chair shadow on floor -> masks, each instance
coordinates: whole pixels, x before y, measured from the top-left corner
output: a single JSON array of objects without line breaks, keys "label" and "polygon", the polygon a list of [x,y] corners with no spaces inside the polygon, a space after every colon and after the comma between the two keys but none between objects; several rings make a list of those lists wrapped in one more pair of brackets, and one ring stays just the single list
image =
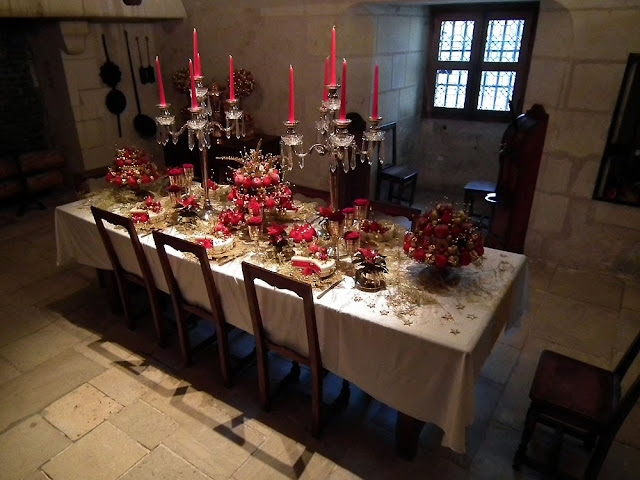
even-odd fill
[{"label": "chair shadow on floor", "polygon": [[[151,317],[141,318],[137,330],[129,330],[120,316],[110,313],[104,293],[95,280],[89,286],[46,306],[61,315],[74,326],[89,331],[79,351],[107,367],[115,367],[151,390],[168,409],[176,409],[230,441],[251,451],[258,450],[253,454],[268,467],[293,478],[301,476],[311,457],[317,453],[356,475],[366,478],[376,474],[378,468],[370,459],[407,470],[406,475],[416,475],[444,462],[447,468],[459,469],[464,460],[456,461],[454,453],[439,446],[443,431],[434,425],[426,427],[421,438],[421,451],[413,462],[400,461],[394,452],[395,411],[376,401],[353,384],[349,405],[335,418],[325,426],[323,439],[314,439],[308,422],[311,385],[310,372],[302,367],[299,384],[287,386],[279,395],[277,385],[273,385],[275,408],[270,412],[261,411],[256,385],[258,374],[253,364],[236,374],[233,389],[225,388],[218,366],[216,344],[194,353],[195,363],[184,368],[176,331],[169,320],[168,345],[161,349],[156,342]],[[288,438],[304,446],[303,450],[291,464],[273,456],[246,438],[243,429],[256,427],[258,431],[266,430]],[[216,408],[228,416],[228,421],[220,423],[220,415],[210,416],[205,410],[194,407],[188,396],[201,391],[215,399]],[[253,337],[242,331],[229,337],[231,354],[242,356],[254,347]],[[341,393],[342,380],[330,373],[325,379],[323,399],[328,404]],[[287,374],[290,364],[276,354],[270,357],[272,383]],[[159,371],[165,379],[173,377],[172,381],[156,381]],[[168,318],[172,315],[169,308],[165,313]],[[132,303],[138,304],[135,293]]]}]

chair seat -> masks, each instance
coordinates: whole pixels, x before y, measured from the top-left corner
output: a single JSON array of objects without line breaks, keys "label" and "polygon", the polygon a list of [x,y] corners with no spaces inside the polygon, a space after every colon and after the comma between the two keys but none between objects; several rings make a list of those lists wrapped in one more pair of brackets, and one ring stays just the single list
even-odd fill
[{"label": "chair seat", "polygon": [[530,395],[532,402],[545,409],[547,414],[551,412],[559,414],[553,416],[563,416],[567,415],[587,422],[603,426],[609,421],[618,401],[619,395],[613,373],[600,368],[551,351],[545,350],[541,355],[531,388]]},{"label": "chair seat", "polygon": [[398,165],[393,165],[384,168],[381,170],[380,175],[383,179],[403,182],[412,180],[414,176],[417,177],[418,172],[404,166]]},{"label": "chair seat", "polygon": [[489,193],[494,193],[496,190],[496,183],[487,181],[469,181],[464,187],[465,194],[481,194],[485,195]]}]

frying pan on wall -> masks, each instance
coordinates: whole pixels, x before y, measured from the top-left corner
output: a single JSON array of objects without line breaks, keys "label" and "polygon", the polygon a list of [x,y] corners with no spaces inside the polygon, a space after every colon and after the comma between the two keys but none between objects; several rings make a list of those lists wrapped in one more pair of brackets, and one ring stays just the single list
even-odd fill
[{"label": "frying pan on wall", "polygon": [[122,75],[120,68],[115,63],[110,60],[104,34],[102,36],[102,40],[106,61],[100,68],[100,76],[103,82],[111,88],[105,99],[105,105],[109,111],[117,116],[118,130],[120,138],[122,135],[120,119],[120,115],[126,107],[126,97],[120,90],[116,89],[116,85],[121,81]]},{"label": "frying pan on wall", "polygon": [[149,40],[148,36],[145,36],[147,55],[147,65],[146,69],[147,73],[147,79],[149,83],[154,83],[155,81],[155,76],[154,69],[151,65],[150,63],[149,44]]},{"label": "frying pan on wall", "polygon": [[140,104],[135,73],[132,60],[127,31],[125,30],[124,32],[129,64],[130,68],[138,114],[134,117],[134,127],[141,137],[146,138],[153,137],[156,133],[156,129],[157,129],[155,121],[150,117],[144,114],[142,114]]}]

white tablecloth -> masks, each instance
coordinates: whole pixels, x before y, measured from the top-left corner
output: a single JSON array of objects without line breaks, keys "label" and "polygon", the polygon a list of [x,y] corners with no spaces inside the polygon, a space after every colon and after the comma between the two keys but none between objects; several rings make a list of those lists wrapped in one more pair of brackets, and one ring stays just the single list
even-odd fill
[{"label": "white tablecloth", "polygon": [[[465,452],[465,429],[474,419],[474,382],[503,328],[518,325],[528,306],[528,272],[526,258],[521,255],[487,249],[481,269],[472,266],[461,269],[462,285],[475,287],[452,289],[440,294],[427,293],[433,301],[419,308],[416,315],[407,316],[408,326],[388,305],[384,292],[364,293],[350,288],[354,281],[347,279],[316,302],[316,312],[323,364],[327,369],[348,380],[378,400],[416,419],[436,424],[444,430],[443,445],[459,452]],[[80,201],[58,207],[55,216],[58,264],[72,261],[102,269],[111,269],[110,264],[89,209]],[[237,260],[222,266],[211,266],[223,303],[227,322],[248,332],[252,331],[242,276],[241,263]],[[261,288],[259,294],[261,306],[266,309],[265,315],[284,336],[275,340],[294,346],[307,345],[302,330],[291,326],[292,319],[303,319],[297,297],[269,288]],[[171,259],[188,300],[207,308],[207,298],[198,265],[175,252]],[[112,230],[111,234],[124,267],[132,271],[139,271],[124,231]],[[141,238],[159,289],[167,291],[152,236],[147,234]],[[362,300],[354,301],[356,295]]]}]

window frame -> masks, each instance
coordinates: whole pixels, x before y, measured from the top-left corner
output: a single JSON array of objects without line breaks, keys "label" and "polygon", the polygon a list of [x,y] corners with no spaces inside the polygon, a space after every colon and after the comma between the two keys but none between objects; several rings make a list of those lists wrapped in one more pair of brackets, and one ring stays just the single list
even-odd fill
[{"label": "window frame", "polygon": [[[447,118],[492,121],[505,121],[522,112],[523,104],[535,35],[539,6],[538,1],[519,4],[480,4],[454,8],[438,7],[431,7],[431,27],[429,44],[427,50],[427,62],[423,116],[429,118]],[[518,62],[484,62],[484,54],[488,26],[490,20],[513,20],[525,20]],[[482,71],[516,71],[516,78],[512,97],[514,112],[506,111],[478,110],[478,104]],[[471,57],[469,61],[438,61],[441,25],[443,21],[463,21],[470,20],[475,21],[471,49]],[[464,108],[458,109],[434,106],[436,78],[438,70],[468,70],[468,76]]]}]

